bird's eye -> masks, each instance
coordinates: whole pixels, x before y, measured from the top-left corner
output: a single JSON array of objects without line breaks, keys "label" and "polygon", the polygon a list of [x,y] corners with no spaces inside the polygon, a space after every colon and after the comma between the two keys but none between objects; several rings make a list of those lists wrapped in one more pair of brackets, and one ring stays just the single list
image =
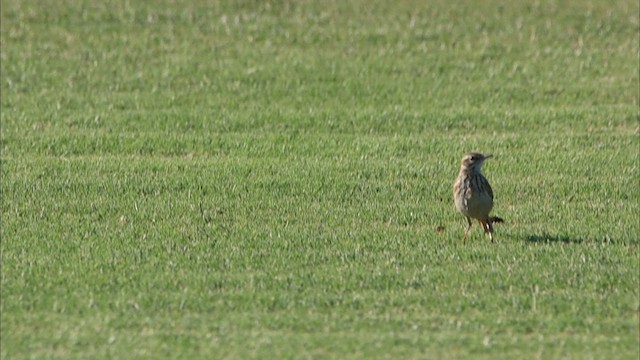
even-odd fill
[{"label": "bird's eye", "polygon": [[474,156],[471,156],[470,160],[472,161],[476,161],[478,159]]}]

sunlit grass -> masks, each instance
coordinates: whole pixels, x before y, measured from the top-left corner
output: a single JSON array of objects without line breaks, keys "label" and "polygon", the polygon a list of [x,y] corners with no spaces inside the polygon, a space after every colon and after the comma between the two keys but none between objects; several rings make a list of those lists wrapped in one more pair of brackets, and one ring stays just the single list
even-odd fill
[{"label": "sunlit grass", "polygon": [[[638,358],[638,245],[640,201],[638,182],[638,2],[607,2],[471,3],[456,7],[445,2],[236,2],[89,3],[68,0],[42,10],[43,2],[2,2],[2,358],[168,357],[173,358]],[[466,220],[454,211],[450,192],[462,154],[472,149],[495,154],[484,168],[496,194],[495,213],[507,220],[497,228],[493,245],[476,226],[466,244],[460,243]]]}]

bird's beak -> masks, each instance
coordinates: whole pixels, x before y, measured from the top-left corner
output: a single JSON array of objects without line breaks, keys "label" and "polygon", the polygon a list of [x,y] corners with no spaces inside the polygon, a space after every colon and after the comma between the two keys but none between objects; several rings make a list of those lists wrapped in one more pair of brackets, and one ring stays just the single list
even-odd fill
[{"label": "bird's beak", "polygon": [[485,156],[484,154],[484,159],[482,160],[485,160],[489,158],[491,158],[494,156],[491,154],[486,154]]}]

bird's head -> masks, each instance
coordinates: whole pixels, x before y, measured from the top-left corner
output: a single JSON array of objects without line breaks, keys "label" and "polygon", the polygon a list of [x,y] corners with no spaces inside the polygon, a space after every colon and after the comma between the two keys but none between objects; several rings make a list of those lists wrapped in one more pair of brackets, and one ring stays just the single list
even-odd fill
[{"label": "bird's head", "polygon": [[467,171],[476,172],[480,172],[483,164],[485,160],[492,157],[491,153],[486,155],[479,153],[473,152],[464,155],[461,162],[461,169]]}]

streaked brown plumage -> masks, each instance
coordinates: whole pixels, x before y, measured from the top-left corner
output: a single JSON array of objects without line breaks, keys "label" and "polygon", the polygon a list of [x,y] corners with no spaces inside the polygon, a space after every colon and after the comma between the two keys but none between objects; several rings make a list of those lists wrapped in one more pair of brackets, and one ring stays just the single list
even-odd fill
[{"label": "streaked brown plumage", "polygon": [[468,226],[463,237],[463,242],[466,241],[467,236],[472,226],[472,218],[477,220],[487,234],[493,243],[493,223],[503,222],[503,219],[496,217],[490,217],[489,215],[493,207],[493,191],[486,178],[482,175],[481,170],[484,161],[492,156],[479,153],[468,153],[462,158],[460,170],[457,179],[454,184],[453,191],[455,205],[458,211],[462,213],[466,218],[468,222]]}]

